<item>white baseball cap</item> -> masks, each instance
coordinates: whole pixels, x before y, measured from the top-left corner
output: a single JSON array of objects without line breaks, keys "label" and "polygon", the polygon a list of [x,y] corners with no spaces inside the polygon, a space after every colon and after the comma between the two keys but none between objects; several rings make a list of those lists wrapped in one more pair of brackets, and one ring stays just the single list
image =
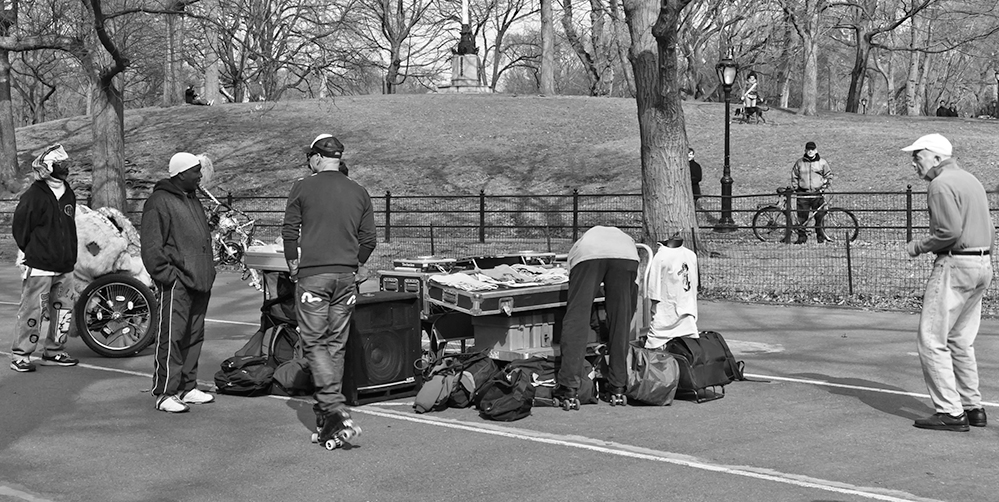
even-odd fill
[{"label": "white baseball cap", "polygon": [[911,145],[900,150],[908,152],[922,150],[927,150],[948,157],[952,156],[952,146],[949,140],[940,134],[929,134],[919,138]]},{"label": "white baseball cap", "polygon": [[172,177],[180,173],[199,165],[201,163],[201,159],[197,156],[193,154],[185,152],[180,152],[173,155],[169,164],[169,176]]}]

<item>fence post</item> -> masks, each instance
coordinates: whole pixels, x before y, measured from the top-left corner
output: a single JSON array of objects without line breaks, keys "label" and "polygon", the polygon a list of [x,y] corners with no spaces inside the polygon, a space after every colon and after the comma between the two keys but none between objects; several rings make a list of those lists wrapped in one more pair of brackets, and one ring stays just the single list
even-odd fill
[{"label": "fence post", "polygon": [[480,197],[479,220],[479,242],[484,244],[485,240],[485,194],[484,190],[480,190],[479,199]]},{"label": "fence post", "polygon": [[792,224],[792,218],[796,218],[796,212],[792,210],[792,207],[794,190],[790,187],[786,190],[784,190],[783,195],[785,199],[785,213],[786,227],[783,242],[790,243],[791,239],[792,228],[796,225],[796,221]]},{"label": "fence post", "polygon": [[851,247],[850,234],[847,230],[844,234],[844,239],[846,242],[846,258],[847,264],[848,286],[848,294],[852,296],[854,294],[853,281]]},{"label": "fence post", "polygon": [[573,195],[572,202],[573,200],[572,219],[572,241],[574,242],[578,239],[579,219],[579,194],[578,189],[573,189]]},{"label": "fence post", "polygon": [[908,184],[906,191],[906,242],[912,241],[913,206],[912,205],[912,185]]},{"label": "fence post", "polygon": [[391,195],[390,191],[386,190],[385,195],[385,242],[387,243],[391,242]]}]

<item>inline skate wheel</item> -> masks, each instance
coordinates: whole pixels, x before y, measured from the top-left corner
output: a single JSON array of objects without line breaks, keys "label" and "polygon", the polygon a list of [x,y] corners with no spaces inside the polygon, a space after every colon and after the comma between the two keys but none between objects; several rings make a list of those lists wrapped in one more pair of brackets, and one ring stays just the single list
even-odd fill
[{"label": "inline skate wheel", "polygon": [[318,443],[318,436],[319,436],[318,432],[314,432],[311,436],[311,442],[314,443]]}]

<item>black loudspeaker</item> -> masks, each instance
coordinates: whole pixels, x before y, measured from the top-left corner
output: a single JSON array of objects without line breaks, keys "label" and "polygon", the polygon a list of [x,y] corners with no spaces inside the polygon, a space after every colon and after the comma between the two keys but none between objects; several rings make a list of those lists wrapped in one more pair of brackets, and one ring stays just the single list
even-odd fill
[{"label": "black loudspeaker", "polygon": [[347,403],[353,406],[415,395],[419,389],[420,383],[414,363],[422,357],[421,311],[420,298],[416,293],[393,292],[375,292],[358,295],[346,346],[343,388]]}]

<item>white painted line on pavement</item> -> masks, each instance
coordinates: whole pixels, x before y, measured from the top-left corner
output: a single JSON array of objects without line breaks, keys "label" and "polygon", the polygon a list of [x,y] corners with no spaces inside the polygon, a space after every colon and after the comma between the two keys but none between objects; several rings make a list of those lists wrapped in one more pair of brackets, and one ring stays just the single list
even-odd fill
[{"label": "white painted line on pavement", "polygon": [[[498,436],[588,450],[643,460],[655,461],[710,471],[724,473],[807,488],[889,502],[940,502],[935,499],[928,499],[900,491],[870,487],[862,487],[840,482],[781,472],[764,468],[720,464],[677,453],[655,450],[619,443],[573,435],[560,435],[485,423],[470,423],[435,417],[419,416],[388,409],[387,406],[397,406],[399,403],[387,403],[379,408],[352,408],[354,412],[363,414]],[[746,375],[752,377],[806,384],[828,386],[928,398],[920,394],[810,380],[761,375]],[[148,378],[152,378],[152,374],[86,364],[79,364],[84,368],[114,372]],[[274,399],[312,402],[308,399],[283,396],[266,396]],[[199,381],[204,385],[212,385],[212,382]],[[982,403],[991,406],[999,406],[992,403]]]},{"label": "white painted line on pavement", "polygon": [[230,324],[252,326],[259,326],[259,322],[255,323],[238,321],[233,321],[214,319],[206,318],[205,321],[207,322],[211,322],[223,324]]},{"label": "white painted line on pavement", "polygon": [[[924,394],[911,392],[860,386],[845,384],[840,384],[821,380],[803,379],[785,377],[750,374],[746,373],[746,377],[762,379],[782,381],[812,385],[840,388],[897,395],[920,398],[929,399],[928,394]],[[982,401],[982,405],[992,407],[999,406],[999,403]]]},{"label": "white painted line on pavement", "polygon": [[51,502],[50,500],[36,497],[28,493],[14,489],[8,486],[0,485],[0,496],[17,498],[17,499],[30,502]]},{"label": "white painted line on pavement", "polygon": [[715,463],[687,455],[638,447],[625,444],[573,435],[560,435],[491,424],[472,424],[450,419],[416,416],[390,410],[376,411],[365,408],[352,408],[353,412],[455,429],[535,442],[588,450],[637,459],[661,462],[704,470],[724,473],[835,493],[857,496],[868,499],[895,502],[924,502],[937,501],[895,490],[856,486],[845,483],[747,466],[734,466]]}]

